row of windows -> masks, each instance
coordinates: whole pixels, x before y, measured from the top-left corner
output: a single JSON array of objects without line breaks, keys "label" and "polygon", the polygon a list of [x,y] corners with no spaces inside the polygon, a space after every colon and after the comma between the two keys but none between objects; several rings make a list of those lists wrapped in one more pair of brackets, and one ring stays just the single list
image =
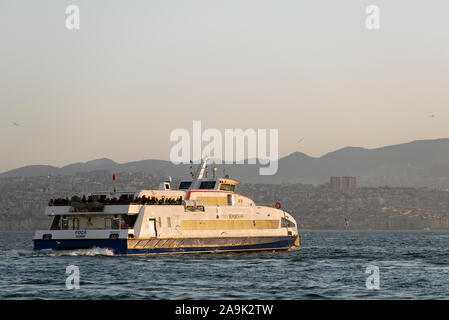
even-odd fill
[{"label": "row of windows", "polygon": [[192,183],[192,181],[182,181],[179,186],[179,190],[182,190],[189,189]]},{"label": "row of windows", "polygon": [[[122,215],[122,218],[104,218],[104,229],[133,229],[134,225],[138,215]],[[53,230],[67,230],[71,229],[76,230],[80,229],[80,219],[75,217],[76,218],[70,218],[58,216],[55,216],[52,223],[51,228]],[[81,218],[85,221],[81,229],[87,229],[94,228],[90,217],[86,218]],[[103,227],[97,223],[101,219],[97,219],[95,228]],[[86,220],[83,219],[87,219],[87,227],[86,224]]]},{"label": "row of windows", "polygon": [[281,227],[284,228],[295,227],[295,223],[294,223],[286,218],[282,217],[281,220]]},{"label": "row of windows", "polygon": [[234,192],[235,188],[235,185],[229,184],[221,184],[220,186],[220,190],[227,191],[229,191]]},{"label": "row of windows", "polygon": [[[216,183],[216,181],[202,181],[200,184],[199,189],[207,190],[207,189],[211,190],[215,189]],[[220,186],[219,190],[225,191],[229,191],[234,192],[235,190],[235,185],[222,183]],[[192,181],[182,181],[179,186],[179,190],[185,190],[190,188],[192,183]]]},{"label": "row of windows", "polygon": [[201,182],[199,189],[214,189],[216,184],[216,181],[205,181]]}]

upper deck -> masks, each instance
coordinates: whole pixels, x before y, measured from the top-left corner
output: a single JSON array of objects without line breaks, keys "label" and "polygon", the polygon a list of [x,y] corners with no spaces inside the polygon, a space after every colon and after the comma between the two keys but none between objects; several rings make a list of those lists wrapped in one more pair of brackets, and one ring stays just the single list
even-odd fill
[{"label": "upper deck", "polygon": [[213,178],[207,178],[207,172],[205,172],[207,159],[198,170],[196,175],[192,175],[192,180],[185,180],[181,181],[177,189],[172,189],[170,177],[161,183],[158,190],[113,191],[93,192],[81,197],[75,196],[70,199],[62,199],[50,200],[49,204],[46,209],[46,215],[52,216],[57,215],[112,214],[126,214],[131,215],[138,214],[142,205],[186,205],[186,200],[195,200],[205,206],[255,206],[255,203],[250,199],[242,195],[235,193],[235,189],[239,182],[228,178],[215,178],[216,171],[214,170]]}]

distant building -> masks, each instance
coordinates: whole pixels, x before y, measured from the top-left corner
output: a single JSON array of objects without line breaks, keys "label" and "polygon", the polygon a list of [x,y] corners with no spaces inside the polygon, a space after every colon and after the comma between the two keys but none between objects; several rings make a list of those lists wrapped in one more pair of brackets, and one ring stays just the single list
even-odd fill
[{"label": "distant building", "polygon": [[333,189],[341,189],[341,177],[330,177],[330,188]]},{"label": "distant building", "polygon": [[352,190],[356,188],[356,177],[344,176],[346,177],[342,177],[341,184],[341,188],[344,189],[348,190]]},{"label": "distant building", "polygon": [[330,188],[336,190],[352,190],[356,188],[356,177],[350,176],[345,176],[341,177],[330,177]]}]

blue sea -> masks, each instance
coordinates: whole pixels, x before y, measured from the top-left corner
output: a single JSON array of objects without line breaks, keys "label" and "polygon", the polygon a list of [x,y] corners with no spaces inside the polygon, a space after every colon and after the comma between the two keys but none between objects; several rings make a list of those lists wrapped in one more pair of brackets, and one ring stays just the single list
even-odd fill
[{"label": "blue sea", "polygon": [[[96,248],[85,250],[63,251],[32,251],[32,232],[22,233],[0,232],[0,299],[7,299],[447,299],[449,295],[449,231],[301,231],[302,245],[299,249],[280,252],[201,254],[162,256],[114,256],[110,250]],[[79,289],[66,287],[67,266],[75,266],[79,271]],[[377,285],[373,285],[373,277],[377,277]]]}]

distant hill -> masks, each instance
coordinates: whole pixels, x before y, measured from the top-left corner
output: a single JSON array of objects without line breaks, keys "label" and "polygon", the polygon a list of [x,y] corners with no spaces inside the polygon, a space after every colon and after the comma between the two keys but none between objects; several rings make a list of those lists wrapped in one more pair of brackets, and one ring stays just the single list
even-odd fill
[{"label": "distant hill", "polygon": [[[259,165],[224,165],[225,172],[239,181],[251,183],[306,183],[319,184],[328,182],[330,176],[356,176],[358,180],[358,185],[367,186],[389,185],[394,186],[414,186],[449,187],[449,139],[438,139],[434,140],[423,140],[373,149],[368,149],[356,147],[346,147],[316,158],[299,152],[293,153],[279,160],[279,170],[275,176],[259,176]],[[108,170],[112,172],[144,172],[158,174],[169,174],[174,177],[187,178],[190,170],[188,165],[175,166],[170,161],[160,160],[146,160],[119,164],[109,159],[104,158],[82,163],[74,163],[60,168],[46,165],[35,165],[19,168],[0,174],[0,178],[19,176],[73,175],[79,172],[87,172],[97,170]],[[218,166],[219,175],[223,175],[223,166]]]}]

